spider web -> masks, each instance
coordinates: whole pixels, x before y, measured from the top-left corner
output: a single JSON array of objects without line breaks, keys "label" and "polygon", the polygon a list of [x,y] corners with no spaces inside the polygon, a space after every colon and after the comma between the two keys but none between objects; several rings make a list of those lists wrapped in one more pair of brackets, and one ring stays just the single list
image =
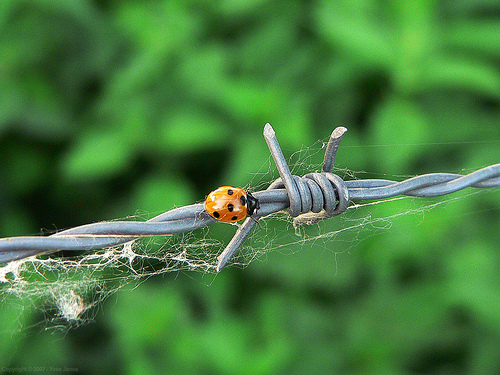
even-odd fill
[{"label": "spider web", "polygon": [[[225,223],[180,235],[144,238],[121,245],[93,252],[59,253],[16,261],[0,267],[0,300],[3,306],[18,307],[19,330],[31,326],[21,318],[26,305],[42,313],[42,318],[32,324],[57,329],[66,329],[92,322],[103,301],[126,285],[142,282],[153,276],[171,272],[196,272],[204,274],[215,274],[218,254],[224,249],[224,243],[216,238],[230,227]],[[263,219],[231,262],[232,266],[244,268],[256,260],[264,260],[271,252],[278,252],[284,255],[294,254],[307,248],[310,253],[319,249],[331,253],[333,258],[342,253],[348,253],[365,240],[391,229],[399,218],[413,216],[415,226],[431,210],[482,191],[469,192],[455,196],[429,199],[402,197],[352,205],[343,215],[313,225],[294,227],[292,220],[286,212],[276,213]],[[324,143],[318,143],[310,147],[304,148],[290,156],[289,162],[293,174],[301,175],[313,170],[320,171]],[[278,177],[270,158],[268,163],[252,176],[252,190],[265,189],[271,180]],[[344,169],[333,171],[345,179],[354,179],[366,173]]]}]

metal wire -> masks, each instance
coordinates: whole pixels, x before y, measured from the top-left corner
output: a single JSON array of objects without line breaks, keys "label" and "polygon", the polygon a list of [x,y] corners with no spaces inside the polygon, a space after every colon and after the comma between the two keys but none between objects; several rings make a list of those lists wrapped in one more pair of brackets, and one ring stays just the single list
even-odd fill
[{"label": "metal wire", "polygon": [[[253,193],[260,203],[260,208],[253,216],[246,219],[218,258],[217,272],[225,267],[259,220],[267,215],[287,209],[289,213],[294,219],[294,225],[317,222],[340,214],[346,210],[350,201],[377,200],[402,195],[418,197],[433,197],[449,194],[468,187],[477,188],[487,188],[500,187],[500,164],[491,165],[466,175],[446,173],[435,173],[418,176],[400,182],[383,179],[374,179],[343,181],[339,176],[331,173],[339,144],[347,129],[340,127],[334,130],[327,145],[321,173],[310,173],[300,177],[291,174],[278,142],[274,131],[270,124],[264,126],[264,136],[281,177],[272,183],[266,190]],[[118,245],[146,236],[167,235],[195,230],[211,224],[217,221],[205,211],[203,203],[199,203],[174,209],[159,215],[145,222],[125,221],[102,222],[75,227],[46,237],[14,237],[0,239],[0,265],[33,256],[64,250],[95,250]]]}]

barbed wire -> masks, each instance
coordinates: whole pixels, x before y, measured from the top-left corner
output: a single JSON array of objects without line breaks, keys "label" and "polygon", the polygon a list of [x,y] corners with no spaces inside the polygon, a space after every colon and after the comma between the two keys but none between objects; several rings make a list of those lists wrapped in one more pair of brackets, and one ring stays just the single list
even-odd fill
[{"label": "barbed wire", "polygon": [[[347,129],[343,127],[336,128],[331,135],[326,149],[321,173],[310,173],[301,177],[292,175],[280,147],[275,132],[269,123],[264,126],[264,136],[281,177],[272,183],[266,190],[253,193],[260,203],[260,207],[255,214],[248,218],[240,225],[232,239],[217,259],[216,272],[224,268],[261,218],[286,209],[293,218],[294,225],[311,224],[343,213],[351,202],[366,200],[377,200],[402,195],[418,197],[432,197],[446,195],[468,187],[475,188],[487,188],[500,187],[500,164],[495,164],[465,175],[449,173],[434,173],[417,176],[400,182],[384,179],[372,179],[344,181],[338,176],[332,173],[336,154],[341,140]],[[0,239],[0,265],[34,256],[65,250],[97,250],[130,242],[142,237],[167,235],[192,231],[212,224],[218,221],[205,211],[203,202],[173,209],[144,222],[134,221],[113,221],[88,224],[65,230],[49,236],[29,236],[4,238]]]}]

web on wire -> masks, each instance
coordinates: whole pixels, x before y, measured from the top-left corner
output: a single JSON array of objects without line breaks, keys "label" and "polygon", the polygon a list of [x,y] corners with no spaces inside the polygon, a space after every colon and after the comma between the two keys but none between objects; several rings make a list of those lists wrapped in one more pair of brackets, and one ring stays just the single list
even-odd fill
[{"label": "web on wire", "polygon": [[[5,301],[15,298],[30,301],[34,308],[43,311],[46,317],[44,321],[47,326],[64,328],[92,321],[98,308],[106,298],[128,284],[141,282],[149,277],[171,272],[195,271],[204,274],[213,274],[221,270],[221,255],[227,251],[232,242],[227,245],[214,237],[212,228],[206,226],[191,231],[159,236],[149,236],[133,239],[122,244],[91,251],[67,252],[15,260],[0,267],[0,286]],[[425,180],[415,187],[416,182],[407,189],[408,195],[396,196],[390,199],[379,199],[370,196],[374,190],[379,189],[384,198],[390,195],[382,190],[393,185],[385,180],[372,180],[367,186],[367,180],[358,180],[359,173],[348,170],[334,170],[350,183],[349,191],[358,201],[367,195],[371,202],[352,204],[337,219],[319,221],[308,219],[314,225],[305,226],[297,225],[297,216],[293,219],[287,212],[273,206],[272,213],[259,222],[260,229],[245,234],[249,239],[232,250],[227,261],[234,266],[245,267],[256,259],[265,260],[267,255],[273,252],[292,254],[307,246],[309,252],[322,251],[332,255],[332,272],[336,272],[335,261],[336,256],[349,251],[368,238],[386,231],[400,218],[411,216],[420,221],[431,210],[439,206],[447,205],[480,192],[477,190],[449,198],[418,199],[419,193],[441,181],[453,181],[458,175],[435,174],[432,181]],[[326,144],[319,144],[294,153],[288,162],[292,167],[292,174],[325,169],[325,164],[314,163],[315,156],[323,152]],[[274,204],[282,198],[284,189],[264,191],[260,196]],[[281,170],[279,157],[283,158],[281,150],[273,152],[270,147],[281,177],[287,173]],[[255,176],[267,181],[273,169],[270,163],[264,172]],[[380,205],[392,207],[384,214],[378,214]],[[499,186],[495,179],[484,187]],[[493,171],[495,176],[499,176],[498,165]],[[338,147],[342,133],[334,145]],[[478,185],[474,179],[468,186]],[[246,220],[254,225],[257,220]],[[326,215],[323,209],[318,215]],[[327,169],[333,168],[333,161]],[[331,137],[327,147],[333,142]],[[238,233],[245,224],[239,226]],[[256,188],[262,187],[258,182]]]},{"label": "web on wire", "polygon": [[[166,273],[187,271],[214,275],[218,256],[224,247],[224,243],[210,237],[210,229],[203,229],[192,233],[142,239],[90,253],[85,251],[77,255],[54,256],[31,258],[15,261],[0,268],[0,279],[5,299],[13,297],[30,301],[35,308],[44,311],[45,321],[39,323],[48,327],[65,329],[91,322],[103,301],[126,285],[140,283],[148,278]],[[308,227],[294,227],[292,219],[286,213],[278,213],[261,222],[261,229],[253,234],[232,261],[232,265],[242,268],[257,260],[264,261],[269,253],[277,252],[284,256],[291,255],[302,250],[312,253],[319,251],[331,254],[332,273],[337,272],[335,259],[338,255],[351,251],[361,242],[391,228],[395,220],[404,215],[414,215],[418,217],[450,199],[417,207],[416,197],[402,197],[391,200],[379,201],[353,206],[334,224],[324,222]],[[381,204],[397,206],[400,211],[386,217],[377,217],[375,206]],[[271,220],[278,223],[270,226]]]},{"label": "web on wire", "polygon": [[169,272],[192,271],[207,273],[212,269],[221,245],[219,241],[208,238],[208,230],[201,230],[196,233],[181,234],[173,236],[146,238],[92,252],[81,252],[77,254],[70,254],[35,257],[14,261],[0,268],[0,286],[3,292],[3,300],[12,297],[30,301],[37,310],[45,310],[48,326],[63,327],[83,324],[93,319],[99,305],[109,296],[128,284],[141,282],[153,276]]}]

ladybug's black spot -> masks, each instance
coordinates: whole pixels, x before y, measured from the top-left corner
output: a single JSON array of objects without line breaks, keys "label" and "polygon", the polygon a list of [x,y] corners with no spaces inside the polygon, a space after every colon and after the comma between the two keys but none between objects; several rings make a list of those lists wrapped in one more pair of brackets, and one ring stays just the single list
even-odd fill
[{"label": "ladybug's black spot", "polygon": [[245,196],[241,196],[240,198],[240,202],[242,206],[246,206],[247,200]]},{"label": "ladybug's black spot", "polygon": [[231,189],[230,188],[227,192],[228,195],[233,195],[234,191]]},{"label": "ladybug's black spot", "polygon": [[215,218],[219,218],[220,216],[220,215],[216,210],[215,212],[214,210],[213,215]]},{"label": "ladybug's black spot", "polygon": [[227,205],[227,208],[230,213],[231,212],[233,211],[234,207],[234,205],[230,203]]},{"label": "ladybug's black spot", "polygon": [[231,219],[232,221],[236,221],[237,220],[237,216],[233,216]]}]

